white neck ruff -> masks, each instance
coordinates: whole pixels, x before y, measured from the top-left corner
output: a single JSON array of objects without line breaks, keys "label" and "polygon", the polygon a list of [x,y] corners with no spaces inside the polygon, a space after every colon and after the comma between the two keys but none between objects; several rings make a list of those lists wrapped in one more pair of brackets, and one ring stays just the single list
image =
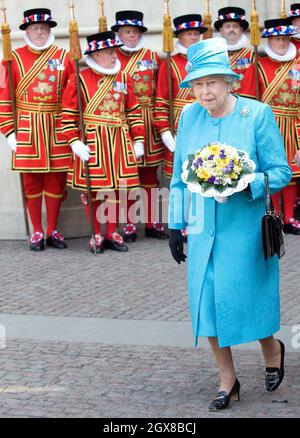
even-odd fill
[{"label": "white neck ruff", "polygon": [[42,46],[37,46],[33,43],[25,31],[24,33],[24,39],[27,45],[32,49],[38,51],[42,51],[47,49],[52,45],[55,43],[55,38],[54,33],[53,35],[51,31],[50,33],[47,42]]},{"label": "white neck ruff", "polygon": [[120,70],[121,68],[121,64],[119,59],[116,60],[116,64],[114,68],[108,69],[102,67],[95,61],[91,55],[88,55],[85,59],[86,64],[93,70],[98,71],[96,72],[101,73],[107,75],[113,75],[117,74]]},{"label": "white neck ruff", "polygon": [[227,44],[227,47],[228,51],[236,51],[241,49],[247,47],[248,43],[248,40],[245,34],[243,33],[241,37],[237,43],[232,45]]},{"label": "white neck ruff", "polygon": [[141,35],[141,37],[138,43],[134,48],[126,46],[125,44],[120,48],[123,50],[129,52],[135,52],[141,50],[143,47],[144,49],[144,44],[145,40],[143,35]]},{"label": "white neck ruff", "polygon": [[271,58],[282,62],[289,61],[293,60],[296,56],[297,52],[296,47],[293,43],[289,42],[289,47],[287,53],[284,55],[280,55],[274,52],[271,48],[269,44],[269,42],[268,40],[264,47],[264,49],[267,55]]},{"label": "white neck ruff", "polygon": [[182,45],[178,39],[175,43],[175,47],[178,52],[179,53],[185,55],[187,54],[187,48]]}]

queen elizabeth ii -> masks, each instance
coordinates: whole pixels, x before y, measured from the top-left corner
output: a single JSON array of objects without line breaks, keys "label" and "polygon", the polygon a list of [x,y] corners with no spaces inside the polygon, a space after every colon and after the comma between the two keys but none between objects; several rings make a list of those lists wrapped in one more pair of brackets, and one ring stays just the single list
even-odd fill
[{"label": "queen elizabeth ii", "polygon": [[[286,159],[283,142],[273,114],[268,105],[232,94],[230,90],[230,83],[239,76],[230,69],[225,39],[215,38],[202,41],[191,46],[188,50],[187,76],[181,84],[182,88],[193,88],[197,101],[185,107],[180,118],[174,161],[174,167],[170,190],[169,226],[170,230],[170,248],[173,256],[178,263],[185,260],[181,230],[188,226],[188,282],[190,309],[194,335],[196,345],[199,337],[207,337],[212,348],[220,375],[220,385],[217,395],[210,404],[210,410],[217,411],[227,408],[231,399],[239,400],[240,388],[231,353],[231,346],[258,340],[261,346],[265,362],[265,384],[268,391],[275,391],[281,383],[284,375],[284,344],[273,336],[280,328],[279,283],[278,256],[264,260],[261,227],[262,218],[265,213],[264,196],[264,175],[268,175],[271,193],[278,191],[288,184],[291,178],[291,171]],[[202,197],[198,194],[189,192],[181,177],[183,164],[195,151],[212,142],[224,143],[246,152],[256,165],[255,178],[246,189],[229,197],[226,203],[219,203],[213,198]]]}]

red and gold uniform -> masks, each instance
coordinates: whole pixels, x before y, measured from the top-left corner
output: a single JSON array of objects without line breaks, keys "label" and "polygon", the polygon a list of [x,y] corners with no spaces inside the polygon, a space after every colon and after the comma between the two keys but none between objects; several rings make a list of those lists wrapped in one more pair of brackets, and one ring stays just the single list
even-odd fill
[{"label": "red and gold uniform", "polygon": [[[144,141],[144,129],[139,104],[134,94],[130,77],[123,70],[114,75],[106,75],[89,68],[80,72],[80,79],[82,99],[84,113],[85,131],[87,144],[91,150],[91,157],[89,161],[90,183],[93,191],[127,190],[139,187],[138,167],[133,147],[133,142]],[[81,138],[79,127],[79,116],[76,81],[74,76],[69,82],[63,100],[63,131],[68,140],[70,145]],[[68,175],[68,185],[75,189],[86,190],[86,184],[85,168],[79,157],[74,157]]]},{"label": "red and gold uniform", "polygon": [[280,192],[272,196],[275,209],[280,212],[280,193],[282,195],[284,206],[284,221],[287,226],[296,226],[293,221],[291,225],[289,220],[293,220],[294,203],[297,195],[297,189],[296,182],[300,175],[300,170],[296,165],[294,157],[296,153],[300,148],[299,100],[300,72],[299,66],[300,62],[299,53],[295,58],[289,61],[279,61],[274,59],[269,56],[259,59],[258,65],[259,71],[259,81],[261,101],[270,105],[277,121],[282,136],[284,141],[287,158],[290,166],[293,172],[293,178],[290,184]]},{"label": "red and gold uniform", "polygon": [[[140,184],[137,161],[134,149],[133,142],[144,142],[144,128],[139,103],[134,95],[131,77],[121,70],[115,74],[104,74],[89,67],[80,73],[81,94],[85,129],[86,144],[90,149],[90,157],[88,164],[93,203],[94,228],[98,249],[102,250],[102,242],[100,222],[97,216],[97,211],[101,203],[97,196],[97,192],[102,191],[108,194],[106,203],[113,203],[116,207],[108,210],[106,225],[106,241],[110,248],[120,251],[128,250],[121,237],[116,231],[119,214],[119,191],[138,188]],[[63,129],[70,145],[81,139],[79,127],[79,113],[76,80],[73,76],[68,85],[63,100]],[[76,155],[73,160],[68,176],[68,185],[75,189],[82,190],[87,190],[85,167],[80,158]],[[86,212],[88,217],[88,206],[86,204]],[[98,34],[99,39],[102,34]]]},{"label": "red and gold uniform", "polygon": [[[23,172],[43,173],[48,172],[66,172],[70,166],[71,152],[66,139],[62,132],[61,123],[61,97],[70,76],[74,71],[73,66],[66,51],[52,44],[47,50],[39,52],[34,50],[27,46],[12,51],[13,58],[11,63],[15,93],[18,125],[17,142],[17,148],[12,160],[12,169]],[[8,83],[1,91],[0,114],[1,132],[8,137],[14,130],[12,111]]]},{"label": "red and gold uniform", "polygon": [[253,65],[254,53],[251,49],[245,47],[238,50],[232,51],[228,51],[231,69],[236,73],[240,75],[240,80],[235,81],[231,84],[231,88],[233,93],[245,97],[255,98],[255,89],[254,72],[252,68]]},{"label": "red and gold uniform", "polygon": [[296,151],[300,149],[300,144],[298,120],[299,112],[299,79],[293,78],[291,73],[293,70],[297,72],[297,77],[300,73],[299,65],[300,63],[300,58],[298,55],[293,61],[281,62],[268,57],[260,58],[258,63],[259,71],[259,80],[261,101],[270,105],[272,109],[280,129],[285,145],[286,152],[289,164],[292,169],[294,177],[300,177],[300,170],[295,164],[294,158]]},{"label": "red and gold uniform", "polygon": [[133,81],[133,90],[135,95],[139,102],[145,129],[145,136],[144,153],[139,162],[139,166],[156,166],[162,162],[163,158],[164,147],[162,143],[159,135],[155,129],[153,123],[153,114],[158,71],[161,63],[157,53],[145,48],[132,52],[124,51],[121,46],[118,50],[118,57],[121,63],[121,69],[125,72],[129,74]]},{"label": "red and gold uniform", "polygon": [[[66,175],[70,165],[71,157],[71,151],[66,139],[62,132],[61,121],[61,104],[62,94],[70,76],[74,71],[74,67],[66,51],[53,44],[45,50],[35,50],[27,45],[12,52],[12,60],[11,64],[12,76],[15,92],[17,117],[16,150],[12,157],[12,170],[22,172],[26,202],[34,232],[43,237],[42,218],[42,199],[44,194],[47,214],[47,236],[51,236],[55,232],[57,236],[56,227],[61,204],[65,194]],[[6,74],[6,87],[0,89],[0,128],[2,133],[8,137],[14,132],[13,116],[8,81],[8,74]],[[39,247],[44,248],[41,238]],[[65,245],[62,238],[60,248]],[[35,249],[35,244],[33,243],[31,249]]]},{"label": "red and gold uniform", "polygon": [[[117,36],[124,45],[118,49],[118,57],[121,63],[121,69],[132,77],[134,94],[138,100],[141,109],[142,117],[145,129],[144,153],[138,160],[139,167],[140,185],[145,196],[142,196],[144,200],[145,224],[145,235],[148,237],[167,238],[167,234],[165,233],[163,225],[159,223],[157,218],[156,199],[157,194],[155,189],[159,187],[159,182],[157,173],[159,165],[163,160],[164,154],[164,146],[159,135],[154,126],[154,114],[155,92],[157,84],[157,80],[158,70],[161,62],[156,52],[143,47],[143,34],[148,29],[144,26],[143,19],[143,13],[139,11],[126,10],[115,12],[116,23],[110,28],[119,35]],[[135,240],[137,234],[135,225],[130,217],[129,212],[134,201],[129,199],[127,205],[126,223],[122,234],[125,240]],[[135,34],[133,41],[122,32]]]},{"label": "red and gold uniform", "polygon": [[[173,114],[173,121],[175,132],[177,131],[179,119],[184,106],[195,101],[195,97],[192,89],[180,89],[179,86],[186,75],[185,67],[187,62],[187,55],[179,53],[171,57],[171,72],[172,92]],[[169,94],[168,69],[167,60],[165,60],[160,67],[157,86],[155,109],[155,123],[157,128],[161,134],[167,131],[171,131],[170,120]],[[173,170],[173,158],[174,154],[165,147],[164,160],[164,166],[163,168],[165,176],[171,178]]]}]

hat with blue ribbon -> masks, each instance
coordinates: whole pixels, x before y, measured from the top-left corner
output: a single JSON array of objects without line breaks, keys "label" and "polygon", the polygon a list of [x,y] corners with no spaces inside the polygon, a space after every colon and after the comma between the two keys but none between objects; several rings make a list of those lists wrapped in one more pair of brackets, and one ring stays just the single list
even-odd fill
[{"label": "hat with blue ribbon", "polygon": [[245,18],[245,10],[241,8],[237,7],[225,7],[218,10],[218,19],[214,24],[215,28],[220,31],[220,27],[225,23],[230,21],[234,21],[237,22],[242,26],[243,30],[245,30],[249,27],[249,23],[248,22]]},{"label": "hat with blue ribbon", "polygon": [[203,40],[190,46],[187,50],[187,57],[188,61],[186,67],[187,75],[180,85],[180,88],[191,88],[190,82],[195,79],[213,75],[225,75],[229,77],[234,81],[239,79],[239,75],[234,72],[231,68],[228,56],[226,39],[222,38],[212,38]]},{"label": "hat with blue ribbon", "polygon": [[188,30],[197,30],[201,33],[207,32],[208,28],[204,26],[202,20],[202,16],[199,14],[188,14],[186,15],[182,15],[174,18],[173,22],[175,27],[174,34],[177,38],[180,33],[181,33]]},{"label": "hat with blue ribbon", "polygon": [[27,29],[29,25],[33,24],[42,23],[49,25],[49,27],[55,27],[57,24],[52,18],[50,9],[42,8],[34,8],[36,9],[31,9],[24,11],[23,16],[24,14],[23,23],[18,27],[22,30],[26,30]]},{"label": "hat with blue ribbon", "polygon": [[292,3],[290,7],[291,9],[288,15],[290,17],[293,19],[294,18],[300,17],[300,3],[294,3],[293,5]]},{"label": "hat with blue ribbon", "polygon": [[123,44],[113,31],[104,31],[106,32],[102,32],[95,34],[91,35],[87,37],[88,47],[84,54],[87,55],[97,52],[101,50],[119,47],[123,46]]},{"label": "hat with blue ribbon", "polygon": [[122,10],[124,11],[120,11],[116,12],[115,16],[116,18],[116,22],[111,28],[114,32],[118,32],[118,31],[121,27],[128,26],[135,27],[139,29],[142,33],[146,32],[148,29],[144,26],[143,19],[144,15],[143,13],[139,11],[129,10]]},{"label": "hat with blue ribbon", "polygon": [[289,17],[287,18],[282,18],[267,20],[265,20],[264,24],[264,28],[263,32],[261,36],[264,38],[268,38],[272,36],[291,36],[297,34],[296,28],[291,24],[291,18]]}]

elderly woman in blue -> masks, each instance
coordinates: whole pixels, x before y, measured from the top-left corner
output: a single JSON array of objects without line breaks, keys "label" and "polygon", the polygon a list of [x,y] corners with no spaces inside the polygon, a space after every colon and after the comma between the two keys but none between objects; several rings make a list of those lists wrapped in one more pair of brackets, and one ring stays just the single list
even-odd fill
[{"label": "elderly woman in blue", "polygon": [[[282,138],[270,107],[256,101],[230,94],[230,82],[236,80],[238,76],[230,69],[225,39],[213,38],[194,44],[188,50],[187,76],[181,84],[182,88],[192,87],[198,102],[185,106],[180,119],[175,154],[173,176],[171,182],[169,217],[170,239],[170,249],[175,260],[179,263],[185,260],[181,230],[188,226],[188,280],[190,309],[195,341],[202,336],[208,337],[220,374],[220,386],[217,395],[210,404],[210,410],[217,411],[227,408],[231,399],[239,400],[240,384],[236,375],[230,347],[237,344],[259,340],[265,361],[265,384],[268,391],[275,391],[282,381],[284,374],[284,344],[273,336],[280,328],[279,281],[278,256],[264,260],[261,227],[262,218],[265,212],[264,199],[264,174],[268,175],[271,193],[278,191],[288,184],[291,178],[291,171],[286,159]],[[208,198],[188,191],[181,178],[182,166],[187,157],[203,146],[216,141],[230,145],[247,152],[256,165],[255,178],[244,191],[229,196],[226,203],[219,203],[213,198]]]}]

